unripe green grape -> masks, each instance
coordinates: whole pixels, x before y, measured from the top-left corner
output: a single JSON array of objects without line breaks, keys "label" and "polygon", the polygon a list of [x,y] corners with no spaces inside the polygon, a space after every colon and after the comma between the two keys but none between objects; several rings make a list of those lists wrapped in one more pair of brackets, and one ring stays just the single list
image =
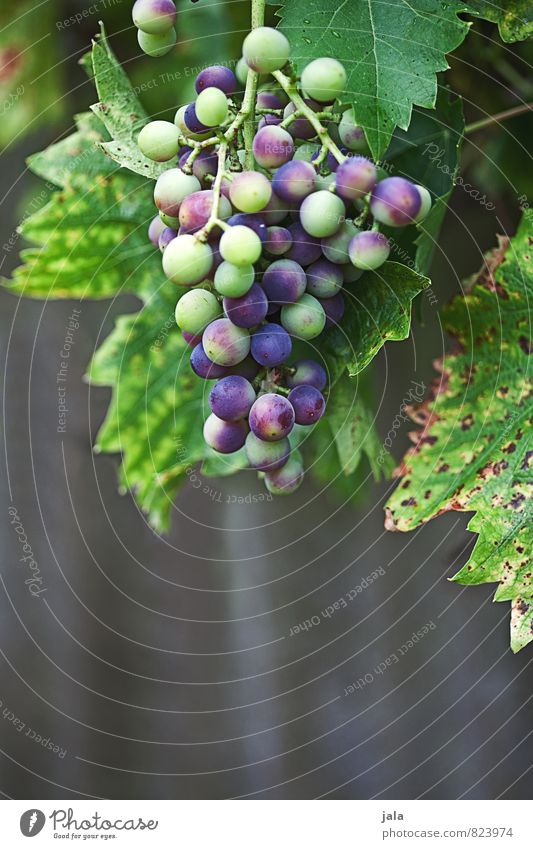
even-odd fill
[{"label": "unripe green grape", "polygon": [[213,259],[213,254],[209,245],[198,240],[192,235],[186,234],[179,236],[172,240],[165,250],[162,261],[164,274],[177,285],[190,286],[195,285],[205,279],[211,270]]},{"label": "unripe green grape", "polygon": [[251,69],[261,73],[270,73],[283,67],[289,59],[290,46],[286,37],[278,30],[268,27],[259,27],[252,30],[245,39],[243,45],[243,56],[247,64]]},{"label": "unripe green grape", "polygon": [[225,261],[220,264],[216,270],[214,278],[214,284],[216,289],[221,295],[231,298],[237,298],[241,297],[249,291],[254,282],[255,276],[253,265],[249,265],[237,266],[229,262]]},{"label": "unripe green grape", "polygon": [[367,151],[367,145],[363,129],[356,124],[353,109],[349,109],[343,113],[338,129],[340,138],[343,145],[352,151],[363,152]]},{"label": "unripe green grape", "polygon": [[306,95],[319,102],[324,103],[331,102],[341,96],[346,86],[346,72],[342,64],[334,58],[324,57],[313,60],[305,67],[301,76],[301,85]]},{"label": "unripe green grape", "polygon": [[322,240],[322,252],[327,259],[334,263],[341,264],[345,264],[350,262],[348,249],[352,238],[360,232],[352,221],[345,221],[334,235]]},{"label": "unripe green grape", "polygon": [[293,158],[295,160],[303,160],[311,163],[318,153],[320,149],[318,145],[306,142],[296,148]]},{"label": "unripe green grape", "polygon": [[364,271],[377,269],[386,261],[390,253],[390,245],[389,241],[385,235],[377,231],[373,231],[369,230],[358,233],[351,241],[349,247],[349,253],[350,259],[354,266]]},{"label": "unripe green grape", "polygon": [[177,127],[169,121],[151,121],[140,131],[137,142],[142,153],[148,158],[157,162],[163,162],[168,161],[176,156],[179,148],[179,132]]},{"label": "unripe green grape", "polygon": [[197,178],[192,175],[188,175],[178,168],[172,168],[161,174],[157,180],[154,190],[154,201],[158,209],[167,215],[177,218],[181,204],[185,197],[198,191],[202,188]]},{"label": "unripe green grape", "polygon": [[255,171],[244,171],[235,175],[231,183],[229,192],[231,201],[234,206],[242,212],[255,213],[264,209],[270,200],[272,195],[272,187],[270,181],[262,173]]},{"label": "unripe green grape", "polygon": [[258,235],[250,228],[243,225],[235,225],[225,230],[220,240],[219,248],[222,258],[228,262],[238,266],[245,266],[252,265],[259,259],[262,249],[262,244]]},{"label": "unripe green grape", "polygon": [[180,225],[179,217],[169,215],[161,211],[160,210],[159,215],[162,222],[168,227],[173,229],[177,231],[179,229]]},{"label": "unripe green grape", "polygon": [[247,79],[248,72],[249,68],[243,56],[238,61],[236,66],[235,73],[238,81],[241,85],[245,86]]},{"label": "unripe green grape", "polygon": [[274,495],[288,495],[293,493],[301,486],[304,475],[303,460],[300,450],[295,450],[291,454],[287,462],[281,468],[274,471],[267,471],[264,478],[266,487],[269,492]]},{"label": "unripe green grape", "polygon": [[431,208],[432,204],[432,200],[431,196],[429,192],[425,187],[415,183],[415,187],[420,195],[421,201],[421,206],[419,212],[413,220],[418,223],[425,219],[429,212]]},{"label": "unripe green grape", "polygon": [[326,315],[322,306],[318,300],[313,296],[305,293],[296,303],[284,305],[281,310],[281,323],[288,333],[297,338],[308,341],[317,337],[323,331],[326,321]]},{"label": "unripe green grape", "polygon": [[317,190],[322,190],[330,192],[330,187],[335,185],[336,179],[335,173],[331,173],[326,175],[317,174],[316,181],[316,186]]},{"label": "unripe green grape", "polygon": [[145,33],[152,34],[165,34],[174,26],[176,19],[176,8],[173,0],[136,0],[132,10],[132,18],[135,26]]},{"label": "unripe green grape", "polygon": [[208,87],[199,93],[195,105],[195,109],[197,117],[201,123],[208,127],[216,127],[221,125],[226,119],[228,112],[228,101],[224,92],[217,88],[213,87]]},{"label": "unripe green grape", "polygon": [[175,315],[177,325],[183,331],[196,335],[201,334],[207,325],[218,317],[221,313],[220,305],[215,295],[208,291],[203,289],[195,289],[185,293],[179,300],[176,306]]},{"label": "unripe green grape", "polygon": [[175,30],[172,27],[168,32],[161,34],[149,34],[138,29],[138,42],[143,52],[152,57],[157,58],[169,53],[175,45],[177,38]]},{"label": "unripe green grape", "polygon": [[316,238],[325,238],[333,235],[338,231],[346,215],[346,211],[343,201],[337,196],[328,190],[320,190],[309,195],[305,198],[300,209],[300,221],[306,232]]}]

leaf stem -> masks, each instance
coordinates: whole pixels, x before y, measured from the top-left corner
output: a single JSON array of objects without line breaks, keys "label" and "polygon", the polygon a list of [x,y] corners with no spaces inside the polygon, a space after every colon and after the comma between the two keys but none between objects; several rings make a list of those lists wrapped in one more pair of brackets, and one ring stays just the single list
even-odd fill
[{"label": "leaf stem", "polygon": [[499,123],[508,119],[527,112],[533,110],[533,102],[529,102],[500,112],[470,124],[465,127],[464,135],[468,135],[494,123]]}]

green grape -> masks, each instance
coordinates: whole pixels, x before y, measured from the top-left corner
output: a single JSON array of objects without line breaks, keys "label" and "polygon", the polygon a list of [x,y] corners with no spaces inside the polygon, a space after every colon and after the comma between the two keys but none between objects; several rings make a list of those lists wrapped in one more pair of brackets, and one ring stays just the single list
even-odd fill
[{"label": "green grape", "polygon": [[193,235],[185,234],[177,237],[170,242],[163,254],[163,271],[168,278],[178,285],[189,286],[195,285],[206,279],[211,269],[213,261],[213,254],[210,246],[196,239]]},{"label": "green grape", "polygon": [[208,127],[216,127],[221,125],[225,120],[228,114],[228,101],[224,92],[217,88],[213,87],[208,87],[199,93],[195,105],[196,116],[201,123]]},{"label": "green grape", "polygon": [[343,113],[338,129],[340,138],[343,145],[352,151],[363,152],[367,151],[367,145],[363,129],[356,124],[353,109],[349,109]]},{"label": "green grape", "polygon": [[159,210],[174,218],[178,216],[181,204],[186,197],[201,190],[201,185],[197,178],[192,175],[188,175],[178,168],[172,168],[161,174],[157,180],[154,190],[154,202]]},{"label": "green grape", "polygon": [[219,248],[222,258],[228,262],[238,266],[247,266],[252,265],[259,259],[262,249],[262,244],[258,235],[250,228],[243,225],[235,225],[225,230],[220,240]]},{"label": "green grape", "polygon": [[161,34],[150,34],[138,29],[138,42],[143,52],[152,57],[157,58],[167,54],[175,45],[177,38],[175,30],[172,27],[168,32]]},{"label": "green grape", "polygon": [[289,59],[290,47],[288,40],[280,31],[270,27],[259,27],[252,30],[246,37],[243,44],[243,56],[247,64],[251,69],[261,73],[270,73],[283,67]]},{"label": "green grape", "polygon": [[195,289],[185,293],[179,300],[176,306],[175,314],[176,322],[180,329],[194,335],[199,335],[209,323],[218,318],[221,313],[220,305],[215,295],[208,291],[203,289]]},{"label": "green grape", "polygon": [[238,209],[243,212],[250,213],[255,213],[264,209],[270,201],[272,194],[272,187],[270,181],[262,173],[255,171],[244,171],[235,175],[230,185],[229,193],[232,204]]},{"label": "green grape", "polygon": [[301,76],[301,85],[306,95],[321,103],[331,102],[341,96],[346,86],[346,72],[342,64],[335,59],[328,57],[324,57],[313,60],[305,67]]},{"label": "green grape", "polygon": [[150,159],[157,162],[163,162],[168,161],[176,156],[179,148],[179,132],[177,127],[170,122],[157,120],[150,122],[140,131],[137,142],[140,149],[143,154]]},{"label": "green grape", "polygon": [[316,298],[308,294],[304,294],[296,303],[284,305],[281,310],[281,323],[288,333],[297,338],[304,340],[311,340],[318,336],[324,328],[326,321],[326,315],[322,306]]},{"label": "green grape", "polygon": [[179,229],[180,225],[179,217],[175,217],[167,214],[161,211],[160,210],[159,215],[161,220],[166,226],[171,228],[176,231]]},{"label": "green grape", "polygon": [[255,276],[253,265],[246,265],[238,266],[226,261],[220,264],[216,270],[214,278],[214,284],[216,289],[221,295],[231,298],[239,298],[249,291],[254,282]]},{"label": "green grape", "polygon": [[242,56],[238,61],[236,67],[235,72],[238,82],[243,86],[245,86],[249,69],[245,59]]},{"label": "green grape", "polygon": [[425,219],[428,214],[430,210],[432,205],[432,201],[431,196],[428,190],[423,186],[415,184],[415,188],[417,189],[421,199],[421,205],[420,210],[414,219],[417,223]]},{"label": "green grape", "polygon": [[345,219],[346,211],[344,203],[338,196],[327,190],[320,190],[309,195],[305,198],[300,209],[300,221],[306,232],[316,238],[326,238],[336,233]]},{"label": "green grape", "polygon": [[173,0],[136,0],[132,10],[132,17],[134,25],[139,29],[149,34],[165,34],[174,26],[176,19],[176,8]]}]

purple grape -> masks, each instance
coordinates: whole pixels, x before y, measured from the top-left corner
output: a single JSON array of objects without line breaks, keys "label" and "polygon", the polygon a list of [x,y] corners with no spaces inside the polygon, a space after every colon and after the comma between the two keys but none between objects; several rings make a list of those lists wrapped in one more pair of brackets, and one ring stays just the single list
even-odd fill
[{"label": "purple grape", "polygon": [[280,199],[296,206],[315,190],[316,182],[316,174],[315,170],[311,164],[303,160],[292,160],[279,168],[272,178],[272,186],[275,193]]},{"label": "purple grape", "polygon": [[178,235],[177,231],[169,227],[165,227],[161,233],[159,237],[158,246],[162,253],[170,242]]},{"label": "purple grape", "polygon": [[253,143],[253,151],[255,159],[260,166],[269,169],[278,168],[289,161],[292,157],[295,151],[293,140],[289,133],[281,127],[275,126],[265,126],[256,133]]},{"label": "purple grape", "polygon": [[318,421],[322,416],[325,410],[325,400],[323,395],[316,387],[308,385],[300,385],[291,390],[288,397],[288,401],[292,404],[295,414],[295,423],[302,425],[311,425]]},{"label": "purple grape", "polygon": [[256,393],[250,382],[241,376],[230,375],[217,382],[209,394],[209,404],[213,413],[220,419],[227,421],[237,421],[247,416],[256,398]]},{"label": "purple grape", "polygon": [[248,292],[243,296],[236,298],[232,298],[224,297],[223,302],[224,311],[227,317],[237,326],[249,329],[261,323],[267,315],[268,301],[263,289],[255,282]]},{"label": "purple grape", "polygon": [[271,114],[266,114],[261,117],[258,123],[257,130],[259,131],[266,127],[275,126],[279,125],[282,121],[281,117]]},{"label": "purple grape", "polygon": [[158,214],[151,222],[148,229],[148,236],[150,241],[154,247],[158,247],[158,241],[160,236],[165,229],[165,224],[161,219]]},{"label": "purple grape", "polygon": [[345,312],[345,303],[343,295],[340,291],[338,294],[331,298],[323,299],[318,299],[326,314],[326,329],[339,324]]},{"label": "purple grape", "polygon": [[[297,118],[289,125],[288,129],[291,135],[295,138],[305,140],[310,140],[316,136],[316,131],[308,120],[303,118]],[[315,112],[321,111],[322,106],[309,98],[304,98],[306,104]],[[295,105],[291,102],[285,107],[284,114],[284,118],[289,117],[296,109]]]},{"label": "purple grape", "polygon": [[193,350],[190,357],[190,363],[193,370],[198,376],[204,379],[216,379],[224,377],[228,374],[228,368],[214,363],[206,354],[201,341]]},{"label": "purple grape", "polygon": [[368,230],[358,233],[351,241],[349,247],[349,253],[350,259],[355,267],[364,270],[373,270],[379,268],[388,258],[390,251],[390,243],[386,236],[381,232]]},{"label": "purple grape", "polygon": [[186,331],[182,331],[182,336],[189,346],[193,348],[201,343],[201,335],[195,335]]},{"label": "purple grape", "polygon": [[[204,227],[210,216],[213,206],[214,194],[212,190],[203,190],[189,195],[182,201],[179,211],[180,233],[193,233]],[[229,202],[226,198],[220,197],[219,217],[223,219],[228,217],[231,212],[231,206]]]},{"label": "purple grape", "polygon": [[263,276],[262,285],[267,296],[270,301],[278,304],[287,303],[293,303],[301,297],[305,291],[307,283],[306,274],[302,267],[294,261],[289,259],[283,259],[274,262],[268,267]]},{"label": "purple grape", "polygon": [[195,103],[190,103],[186,108],[183,117],[185,125],[190,133],[201,134],[211,130],[207,126],[200,122],[196,114]]},{"label": "purple grape", "polygon": [[377,174],[375,165],[365,157],[359,156],[355,156],[348,159],[339,165],[336,174],[336,190],[338,195],[345,200],[352,200],[363,197],[373,190],[376,184],[377,178]]},{"label": "purple grape", "polygon": [[303,463],[301,455],[299,451],[295,451],[282,468],[274,471],[270,471],[265,474],[265,484],[269,492],[275,495],[288,495],[293,493],[299,488],[302,483],[304,475]]},{"label": "purple grape", "polygon": [[256,103],[258,108],[263,109],[282,109],[284,105],[280,97],[272,91],[265,90],[258,92]]},{"label": "purple grape", "polygon": [[402,177],[388,177],[378,183],[373,190],[370,202],[370,210],[374,218],[381,223],[394,227],[402,227],[413,223],[420,210],[421,202],[421,197],[415,185]]},{"label": "purple grape", "polygon": [[330,262],[326,258],[321,258],[307,268],[307,291],[311,294],[318,298],[330,298],[337,294],[343,283],[343,275],[340,266]]},{"label": "purple grape", "polygon": [[235,421],[225,421],[218,418],[215,414],[211,414],[207,419],[204,425],[203,435],[206,443],[217,452],[225,454],[234,453],[244,446],[248,430],[248,426],[245,420]]},{"label": "purple grape", "polygon": [[274,323],[268,323],[263,325],[253,334],[251,342],[251,352],[252,356],[259,364],[270,368],[276,366],[281,365],[290,355],[292,348],[292,342],[290,337],[286,330],[279,325]]},{"label": "purple grape", "polygon": [[287,253],[285,258],[293,260],[303,267],[306,267],[320,258],[322,254],[321,241],[307,234],[299,221],[291,224],[288,228],[292,238],[292,245]]},{"label": "purple grape", "polygon": [[267,231],[267,238],[265,242],[265,250],[272,255],[277,256],[285,254],[290,248],[292,244],[292,237],[290,232],[287,228],[278,226],[270,226]]},{"label": "purple grape", "polygon": [[203,347],[208,357],[219,365],[232,366],[242,361],[250,353],[250,337],[248,331],[235,325],[227,318],[217,319],[207,326],[203,334],[202,341]]},{"label": "purple grape", "polygon": [[213,65],[205,68],[197,75],[195,82],[195,89],[198,94],[206,88],[214,87],[219,89],[229,96],[233,95],[238,90],[238,83],[234,73],[231,69],[221,65]]},{"label": "purple grape", "polygon": [[249,423],[251,431],[260,439],[269,442],[282,439],[290,433],[295,423],[295,415],[293,407],[285,397],[272,393],[263,394],[254,402],[249,415]]},{"label": "purple grape", "polygon": [[257,362],[250,356],[247,356],[244,360],[227,370],[232,374],[242,376],[251,382],[256,378],[261,368]]},{"label": "purple grape", "polygon": [[205,183],[206,177],[209,175],[216,176],[218,165],[218,158],[216,153],[213,148],[206,148],[201,151],[194,161],[192,167],[193,173],[200,181]]},{"label": "purple grape", "polygon": [[324,368],[320,364],[313,360],[299,360],[294,364],[295,372],[286,376],[286,384],[288,388],[293,389],[298,386],[305,385],[313,386],[320,391],[324,389],[327,383],[327,374]]},{"label": "purple grape", "polygon": [[289,441],[286,437],[275,442],[267,442],[263,439],[259,439],[251,430],[246,439],[245,445],[245,449],[248,461],[251,467],[259,471],[273,471],[280,468],[286,463],[289,458],[291,449]]},{"label": "purple grape", "polygon": [[260,238],[262,243],[265,243],[267,238],[267,225],[261,214],[253,213],[236,213],[227,219],[227,223],[232,226],[239,225],[243,225],[252,229]]}]

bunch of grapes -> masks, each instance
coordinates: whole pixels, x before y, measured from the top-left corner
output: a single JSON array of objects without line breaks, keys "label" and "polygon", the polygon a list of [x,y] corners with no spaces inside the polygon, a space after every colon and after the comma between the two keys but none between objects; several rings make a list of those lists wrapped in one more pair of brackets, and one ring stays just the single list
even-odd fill
[{"label": "bunch of grapes", "polygon": [[132,14],[133,21],[138,30],[138,42],[143,52],[152,57],[159,57],[168,53],[176,43],[177,38],[175,29],[176,15],[176,8],[173,0],[136,0],[133,7]]},{"label": "bunch of grapes", "polygon": [[[345,304],[343,290],[366,271],[378,269],[388,257],[391,243],[379,227],[402,227],[422,219],[429,212],[431,197],[426,189],[398,176],[389,177],[368,156],[364,135],[351,109],[339,106],[347,78],[343,67],[335,58],[318,58],[305,67],[299,81],[290,70],[288,40],[279,30],[259,26],[246,37],[236,75],[228,66],[208,66],[195,78],[196,100],[178,109],[174,123],[154,120],[142,129],[138,141],[141,151],[153,160],[170,164],[156,182],[154,197],[159,213],[149,227],[150,240],[161,249],[163,269],[168,279],[189,290],[178,299],[176,321],[191,349],[190,365],[198,377],[215,382],[208,395],[211,412],[204,426],[204,439],[216,451],[227,455],[244,447],[250,466],[262,473],[268,490],[276,495],[297,490],[303,478],[302,456],[290,434],[313,425],[325,414],[328,378],[324,366],[304,351],[311,342],[316,353],[326,330],[342,320]],[[298,360],[290,361],[295,346],[304,349]],[[242,102],[236,93],[246,81]]]}]

